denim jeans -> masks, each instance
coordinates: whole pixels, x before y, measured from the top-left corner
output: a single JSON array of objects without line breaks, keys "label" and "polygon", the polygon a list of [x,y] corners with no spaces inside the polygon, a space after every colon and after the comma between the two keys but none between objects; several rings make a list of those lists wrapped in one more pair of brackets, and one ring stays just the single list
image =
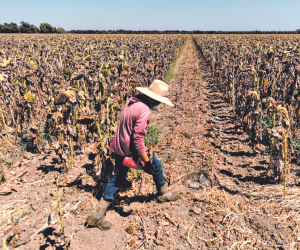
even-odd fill
[{"label": "denim jeans", "polygon": [[[129,169],[128,167],[122,164],[124,157],[119,156],[115,154],[115,170],[114,174],[108,183],[102,195],[104,199],[105,200],[110,202],[114,200],[114,195],[118,189],[122,186],[122,184],[125,180],[127,173]],[[156,188],[158,188],[162,186],[166,183],[166,180],[163,173],[163,167],[160,161],[155,157],[155,153],[153,151],[153,165],[154,169],[151,171],[145,168],[145,172],[152,175],[156,186]]]}]

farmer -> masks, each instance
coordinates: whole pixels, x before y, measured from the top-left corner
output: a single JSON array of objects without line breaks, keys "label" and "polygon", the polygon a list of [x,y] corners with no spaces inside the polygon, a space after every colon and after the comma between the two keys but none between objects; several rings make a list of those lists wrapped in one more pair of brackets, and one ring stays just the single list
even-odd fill
[{"label": "farmer", "polygon": [[115,159],[115,168],[114,175],[108,183],[102,195],[103,196],[97,205],[92,215],[88,216],[86,223],[91,226],[96,226],[103,230],[109,230],[111,227],[111,223],[105,220],[105,215],[109,206],[114,199],[114,195],[125,180],[127,173],[129,169],[128,165],[123,162],[129,158],[137,158],[142,160],[143,170],[147,173],[152,175],[157,189],[157,198],[159,202],[170,201],[176,201],[179,197],[179,193],[175,192],[169,192],[167,188],[168,186],[163,171],[163,167],[160,161],[156,158],[154,154],[149,154],[149,150],[144,146],[144,140],[146,133],[146,129],[149,123],[151,116],[151,109],[161,103],[164,103],[170,106],[174,106],[166,96],[168,92],[168,85],[160,80],[154,80],[149,88],[137,87],[136,89],[142,93],[129,99],[126,103],[122,111],[114,138],[110,147],[110,150],[114,153]]}]

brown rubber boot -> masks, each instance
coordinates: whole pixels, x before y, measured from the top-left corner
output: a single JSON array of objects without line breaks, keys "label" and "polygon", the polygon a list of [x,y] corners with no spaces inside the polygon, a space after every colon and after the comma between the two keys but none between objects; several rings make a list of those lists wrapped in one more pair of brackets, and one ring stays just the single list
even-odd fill
[{"label": "brown rubber boot", "polygon": [[92,215],[88,216],[86,220],[86,223],[90,226],[92,226],[100,228],[102,230],[108,230],[111,228],[112,224],[108,221],[105,220],[105,215],[108,208],[111,203],[106,201],[102,198],[101,199],[97,205],[95,210]]},{"label": "brown rubber boot", "polygon": [[180,194],[177,192],[172,192],[168,191],[168,186],[167,181],[164,185],[159,188],[158,189],[157,197],[158,201],[163,202],[175,201],[179,199],[180,198]]}]

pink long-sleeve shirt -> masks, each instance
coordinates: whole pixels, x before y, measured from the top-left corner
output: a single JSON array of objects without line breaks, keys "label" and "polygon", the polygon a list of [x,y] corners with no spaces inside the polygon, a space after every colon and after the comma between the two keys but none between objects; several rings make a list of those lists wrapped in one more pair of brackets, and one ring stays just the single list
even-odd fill
[{"label": "pink long-sleeve shirt", "polygon": [[115,135],[110,147],[110,150],[116,154],[122,156],[130,156],[139,153],[139,154],[145,152],[147,149],[144,144],[144,140],[146,133],[146,129],[149,123],[151,116],[151,111],[149,107],[135,97],[131,97],[126,103],[123,109],[120,117]]}]

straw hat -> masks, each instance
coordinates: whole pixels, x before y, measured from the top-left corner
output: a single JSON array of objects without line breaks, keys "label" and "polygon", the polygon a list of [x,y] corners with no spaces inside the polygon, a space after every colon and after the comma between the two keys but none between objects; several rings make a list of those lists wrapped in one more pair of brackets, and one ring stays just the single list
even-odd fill
[{"label": "straw hat", "polygon": [[165,83],[159,80],[154,80],[148,88],[144,87],[136,87],[136,89],[146,95],[155,100],[166,104],[173,107],[174,106],[168,98],[166,97],[168,93],[168,88],[169,88],[168,84]]}]

